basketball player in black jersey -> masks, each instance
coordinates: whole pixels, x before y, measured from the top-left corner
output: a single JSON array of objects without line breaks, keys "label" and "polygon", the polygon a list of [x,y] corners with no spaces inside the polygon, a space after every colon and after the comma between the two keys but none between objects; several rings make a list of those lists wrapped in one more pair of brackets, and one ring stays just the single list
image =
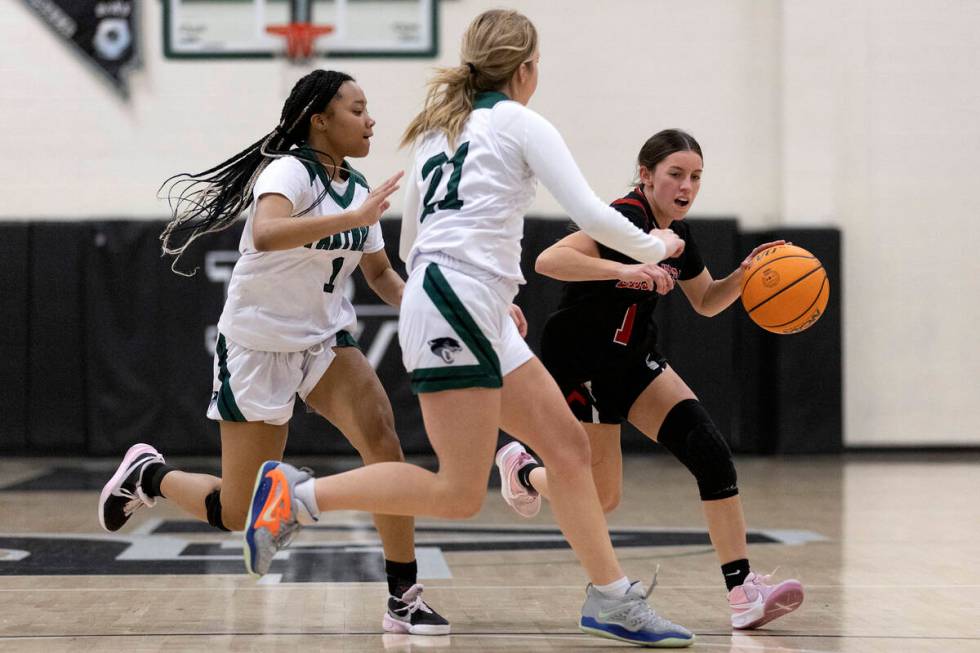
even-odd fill
[{"label": "basketball player in black jersey", "polygon": [[[793,579],[771,586],[769,577],[751,573],[747,557],[746,528],[730,448],[699,401],[657,349],[657,326],[652,317],[657,299],[679,285],[696,312],[709,318],[721,312],[738,298],[744,271],[755,254],[782,241],[761,244],[729,276],[716,281],[705,266],[685,217],[698,193],[703,165],[701,149],[692,136],[680,130],[664,130],[648,139],[638,157],[639,185],[611,205],[643,230],[670,228],[686,242],[682,254],[657,264],[641,264],[600,244],[581,232],[573,233],[541,253],[536,262],[537,272],[566,282],[559,309],[546,321],[542,341],[542,360],[557,381],[575,415],[584,424],[592,445],[593,473],[602,505],[608,513],[618,505],[622,486],[621,423],[627,420],[678,458],[696,478],[711,539],[723,569],[734,628],[754,628],[796,609],[804,598],[801,584]],[[538,512],[541,496],[549,497],[547,473],[516,441],[499,450],[496,460],[501,473],[503,498],[520,514],[528,518]]]}]

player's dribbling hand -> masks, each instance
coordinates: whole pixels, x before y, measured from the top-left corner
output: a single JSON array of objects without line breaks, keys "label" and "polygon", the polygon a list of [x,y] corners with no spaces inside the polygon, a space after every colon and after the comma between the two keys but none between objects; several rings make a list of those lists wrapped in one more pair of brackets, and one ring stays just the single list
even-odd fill
[{"label": "player's dribbling hand", "polygon": [[739,264],[743,272],[748,270],[751,265],[753,258],[759,253],[771,247],[787,244],[793,244],[783,240],[778,240],[762,244],[754,248],[750,254]]},{"label": "player's dribbling hand", "polygon": [[658,238],[663,241],[666,247],[667,258],[674,258],[680,255],[684,250],[685,243],[673,230],[667,229],[653,229],[649,231],[650,235]]},{"label": "player's dribbling hand", "polygon": [[369,226],[379,221],[383,214],[390,206],[388,199],[399,187],[398,183],[405,171],[400,171],[371,191],[363,203],[354,212],[357,226]]},{"label": "player's dribbling hand", "polygon": [[520,307],[515,304],[511,304],[509,311],[511,317],[517,327],[519,333],[522,338],[526,337],[528,325],[525,317]]}]

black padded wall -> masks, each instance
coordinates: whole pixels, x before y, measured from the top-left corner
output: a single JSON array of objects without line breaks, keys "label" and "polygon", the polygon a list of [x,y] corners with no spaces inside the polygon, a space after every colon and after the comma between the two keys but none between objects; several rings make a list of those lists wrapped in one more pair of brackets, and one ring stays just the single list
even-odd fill
[{"label": "black padded wall", "polygon": [[810,251],[820,260],[827,272],[831,290],[826,311],[816,323],[804,332],[790,335],[771,334],[758,327],[740,310],[736,335],[741,344],[738,357],[738,372],[742,411],[736,445],[741,450],[763,453],[833,453],[843,450],[842,304],[841,235],[837,229],[797,227],[743,234],[743,249],[747,252],[757,244],[781,238]]},{"label": "black padded wall", "polygon": [[30,337],[28,356],[28,410],[27,443],[31,450],[45,453],[85,451],[87,446],[85,386],[84,290],[85,255],[91,242],[92,224],[81,222],[42,222],[31,225],[28,256],[30,268],[28,326]]},{"label": "black padded wall", "polygon": [[28,357],[30,337],[28,316],[30,308],[29,296],[30,292],[29,229],[27,223],[0,223],[0,320],[2,324],[0,331],[0,451],[17,451],[27,449],[29,361]]},{"label": "black padded wall", "polygon": [[178,264],[183,272],[198,271],[191,277],[180,276],[169,271],[171,260],[160,257],[159,223],[129,222],[93,222],[93,238],[86,271],[87,394],[89,411],[90,453],[111,455],[140,440],[158,443],[169,453],[178,454],[217,450],[217,429],[203,417],[211,391],[210,326],[217,321],[225,293],[221,277],[229,275],[234,259],[230,258],[223,267],[211,252],[236,249],[241,227],[212,236],[205,247],[191,248]]},{"label": "black padded wall", "polygon": [[[0,340],[0,450],[16,453],[117,455],[136,440],[152,441],[168,454],[215,454],[220,446],[217,425],[205,418],[211,387],[215,329],[237,250],[241,225],[202,240],[180,262],[179,269],[198,272],[189,278],[171,273],[169,259],[160,258],[158,237],[163,221],[0,223],[0,306],[5,320]],[[780,235],[812,250],[826,265],[833,285],[827,313],[810,331],[792,336],[774,336],[751,324],[738,304],[712,319],[695,314],[679,289],[665,299],[658,311],[664,353],[706,406],[737,452],[834,452],[841,447],[840,236],[835,230],[780,230]],[[360,317],[362,348],[376,366],[393,405],[397,429],[407,453],[429,453],[416,396],[411,394],[397,339],[397,314],[372,294],[358,273],[350,293]],[[557,305],[561,284],[532,272],[536,254],[568,233],[567,221],[527,219],[522,263],[528,282],[516,298],[529,320],[529,345],[537,352],[544,319]],[[710,270],[717,279],[729,274],[754,245],[773,234],[739,234],[735,220],[692,220],[693,230]],[[288,448],[291,453],[352,453],[352,449],[332,426],[297,402]],[[397,259],[398,221],[382,223],[389,257],[400,274],[405,270]],[[634,451],[655,451],[642,435],[627,429],[623,446]]]}]

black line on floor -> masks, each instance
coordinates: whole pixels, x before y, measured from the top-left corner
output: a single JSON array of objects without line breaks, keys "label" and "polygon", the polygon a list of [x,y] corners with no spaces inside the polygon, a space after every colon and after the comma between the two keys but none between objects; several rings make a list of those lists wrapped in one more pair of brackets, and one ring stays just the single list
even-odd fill
[{"label": "black line on floor", "polygon": [[[322,631],[290,632],[253,632],[215,632],[185,633],[164,632],[142,633],[73,634],[53,635],[8,635],[0,636],[0,641],[8,640],[82,638],[110,637],[117,638],[152,637],[226,637],[249,636],[255,637],[276,636],[301,637],[315,636],[374,637],[382,636],[390,633],[368,632],[344,632]],[[860,635],[808,634],[782,631],[767,633],[753,631],[751,634],[739,632],[745,637],[760,638],[772,637],[810,639],[841,639],[913,641],[924,640],[959,641],[980,641],[980,637],[963,636],[900,636]],[[544,632],[522,631],[500,632],[467,631],[462,633],[452,633],[445,637],[510,637],[527,636],[550,637],[586,637],[590,635],[577,631]],[[731,637],[733,632],[719,632],[715,633],[697,632],[697,637]]]}]

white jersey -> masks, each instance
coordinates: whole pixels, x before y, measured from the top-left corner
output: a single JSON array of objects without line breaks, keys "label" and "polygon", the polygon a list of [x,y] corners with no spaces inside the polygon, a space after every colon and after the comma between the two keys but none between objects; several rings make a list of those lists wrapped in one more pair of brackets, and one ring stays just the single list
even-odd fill
[{"label": "white jersey", "polygon": [[411,273],[421,262],[446,256],[515,283],[524,283],[520,261],[524,214],[533,201],[539,177],[573,220],[597,241],[643,262],[656,262],[666,257],[664,242],[643,232],[618,212],[598,199],[591,191],[557,130],[537,113],[497,92],[480,94],[453,149],[442,131],[433,131],[422,136],[415,149],[413,170],[408,178],[400,248],[400,254]]},{"label": "white jersey", "polygon": [[256,182],[239,249],[241,256],[234,267],[223,312],[218,323],[218,330],[228,338],[249,349],[276,352],[293,352],[308,349],[323,342],[341,330],[350,328],[357,322],[353,307],[343,292],[347,279],[358,265],[363,253],[373,253],[384,248],[380,225],[376,224],[336,234],[301,247],[278,251],[255,251],[252,236],[253,220],[258,200],[265,194],[281,194],[292,203],[296,214],[312,206],[328,184],[326,196],[308,213],[299,217],[338,214],[361,205],[369,193],[364,177],[343,163],[343,167],[351,171],[346,182],[329,182],[321,166],[314,166],[291,155],[273,160],[260,174]]}]

